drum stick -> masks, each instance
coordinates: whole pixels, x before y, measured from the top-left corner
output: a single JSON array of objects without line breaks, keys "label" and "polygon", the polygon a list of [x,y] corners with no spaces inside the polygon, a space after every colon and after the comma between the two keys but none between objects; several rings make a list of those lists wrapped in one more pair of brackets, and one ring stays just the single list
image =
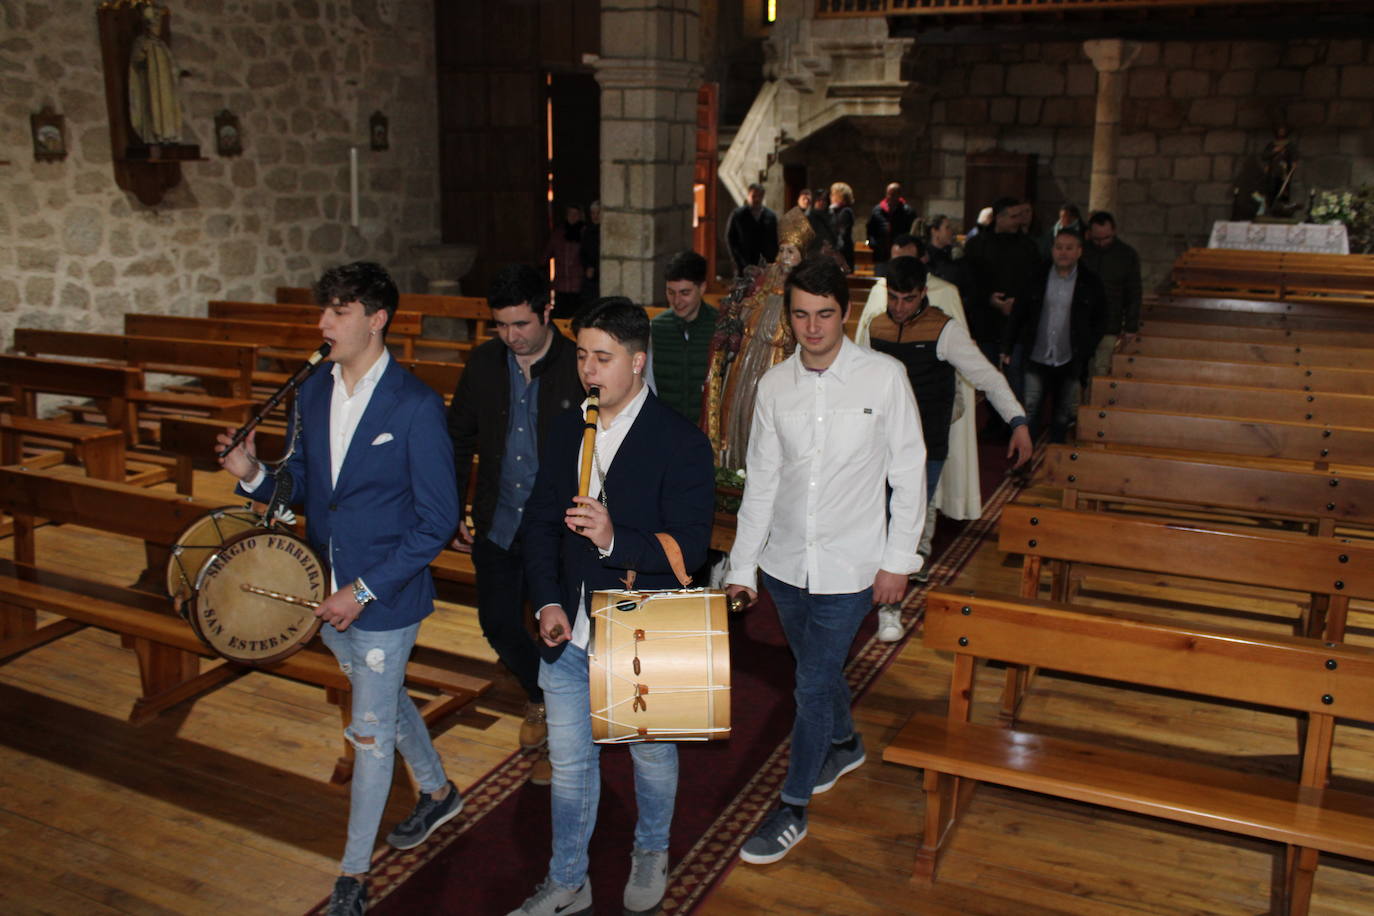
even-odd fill
[{"label": "drum stick", "polygon": [[312,600],[255,586],[247,583],[242,583],[240,587],[242,591],[267,597],[289,604],[316,609],[320,606],[320,603]]},{"label": "drum stick", "polygon": [[599,388],[593,385],[588,390],[582,448],[578,495],[584,497],[589,496],[590,482],[594,457],[595,437],[599,415]]}]

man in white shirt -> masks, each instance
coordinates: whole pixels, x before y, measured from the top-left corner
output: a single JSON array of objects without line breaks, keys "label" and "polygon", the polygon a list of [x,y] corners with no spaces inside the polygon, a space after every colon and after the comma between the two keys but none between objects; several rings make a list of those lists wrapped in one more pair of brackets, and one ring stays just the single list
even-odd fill
[{"label": "man in white shirt", "polygon": [[806,808],[812,795],[825,790],[866,760],[861,737],[854,730],[843,666],[855,634],[874,604],[898,604],[920,562],[916,550],[925,512],[925,451],[915,399],[900,362],[861,347],[844,338],[849,299],[844,275],[831,259],[811,258],[799,264],[786,279],[787,310],[799,347],[793,356],[769,370],[759,383],[746,462],[747,477],[727,579],[727,593],[754,599],[759,583],[769,591],[796,661],[796,715],[792,735],[790,763],[779,806],[740,851],[743,861],[761,865],[780,860],[806,833]]},{"label": "man in white shirt", "polygon": [[[283,469],[269,474],[254,455],[252,435],[220,461],[241,483],[239,492],[263,503],[272,498],[279,475],[290,476],[294,501],[305,506],[308,540],[331,568],[331,592],[314,612],[326,624],[319,633],[349,679],[352,695],[351,721],[344,733],[356,750],[345,853],[327,912],[332,916],[354,916],[366,910],[366,878],[399,751],[411,768],[422,794],[413,813],[386,838],[397,849],[414,848],[462,810],[463,802],[433,746],[427,728],[404,687],[405,669],[422,620],[434,610],[434,587],[428,568],[459,524],[453,458],[441,397],[387,355],[384,334],[398,304],[398,291],[386,272],[376,264],[360,262],[328,270],[316,286],[322,337],[331,347],[332,373],[317,372],[301,385],[295,406],[301,419],[301,441]],[[232,441],[228,435],[219,436],[221,449]]]},{"label": "man in white shirt", "polygon": [[[583,384],[601,389],[588,496],[577,495],[586,412],[569,411],[553,420],[525,515],[524,560],[532,606],[538,609],[541,662],[539,680],[546,703],[549,752],[553,772],[551,807],[553,846],[547,877],[511,916],[566,916],[593,911],[587,854],[600,796],[599,746],[592,739],[587,645],[591,634],[588,598],[593,591],[622,588],[630,570],[637,589],[678,588],[679,582],[658,535],[667,533],[678,545],[686,569],[697,569],[705,562],[714,515],[714,463],[706,434],[650,392],[643,379],[651,325],[643,309],[625,298],[605,298],[575,319],[578,367]],[[677,747],[667,741],[630,744],[635,770],[636,828],[623,904],[625,913],[651,913],[659,907],[666,885],[669,837],[677,784]]]}]

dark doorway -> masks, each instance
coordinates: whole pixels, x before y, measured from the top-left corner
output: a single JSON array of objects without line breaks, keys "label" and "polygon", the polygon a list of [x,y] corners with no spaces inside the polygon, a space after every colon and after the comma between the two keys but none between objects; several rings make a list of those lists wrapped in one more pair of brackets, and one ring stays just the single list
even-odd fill
[{"label": "dark doorway", "polygon": [[599,198],[600,140],[600,88],[593,75],[582,73],[551,73],[548,77],[548,115],[549,123],[548,170],[553,203],[561,209],[553,215],[555,224],[562,218],[561,208],[574,203],[585,210],[590,202]]}]

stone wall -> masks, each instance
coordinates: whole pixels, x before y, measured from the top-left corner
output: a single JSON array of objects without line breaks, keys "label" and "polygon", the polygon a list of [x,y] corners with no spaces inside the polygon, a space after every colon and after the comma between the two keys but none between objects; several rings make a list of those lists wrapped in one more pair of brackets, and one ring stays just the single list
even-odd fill
[{"label": "stone wall", "polygon": [[[1334,188],[1374,179],[1374,42],[1367,40],[1296,40],[1288,42],[1265,41],[1145,43],[1127,74],[1120,141],[1119,229],[1141,253],[1148,287],[1165,283],[1173,260],[1185,247],[1205,245],[1213,220],[1230,218],[1233,188],[1243,173],[1254,168],[1276,125],[1287,122],[1296,135],[1302,163],[1295,181],[1294,200],[1305,200],[1309,188]],[[908,132],[917,169],[906,183],[926,211],[962,215],[965,155],[995,147],[1038,155],[1037,222],[1048,228],[1061,201],[1075,201],[1087,211],[1097,74],[1078,42],[1027,45],[918,47],[913,55],[916,80],[929,90],[909,106],[913,127]]]},{"label": "stone wall", "polygon": [[[351,259],[372,258],[392,269],[403,289],[416,288],[408,246],[438,240],[437,144],[432,1],[395,3],[395,22],[380,21],[370,0],[171,0],[171,46],[180,70],[185,142],[198,142],[209,161],[184,164],[182,183],[152,208],[115,186],[94,2],[23,3],[0,0],[0,157],[12,164],[0,167],[0,340],[7,347],[15,326],[116,332],[127,311],[203,315],[208,298],[269,300],[277,285],[307,285],[326,267]],[[29,135],[29,115],[47,103],[65,116],[69,156],[60,163],[35,163]],[[226,107],[241,118],[244,153],[223,159],[214,152],[213,118]],[[368,145],[368,118],[378,109],[390,120],[390,151],[372,152]],[[350,227],[349,146],[359,147],[360,226]]]}]

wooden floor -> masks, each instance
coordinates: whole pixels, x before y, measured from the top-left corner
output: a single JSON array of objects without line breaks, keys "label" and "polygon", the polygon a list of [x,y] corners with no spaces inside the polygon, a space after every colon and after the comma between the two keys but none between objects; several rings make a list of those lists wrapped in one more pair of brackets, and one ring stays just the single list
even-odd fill
[{"label": "wooden floor", "polygon": [[[125,723],[138,686],[134,661],[111,635],[88,629],[0,667],[0,913],[301,913],[328,891],[344,834],[347,798],[326,781],[339,746],[339,722],[319,689],[253,673],[140,729]],[[1269,912],[1271,878],[1283,855],[1277,846],[994,787],[981,787],[933,886],[909,883],[923,808],[917,771],[881,763],[880,750],[912,712],[943,713],[948,660],[923,650],[916,638],[857,707],[870,759],[813,803],[809,837],[782,862],[764,868],[739,864],[704,908],[704,913],[945,914],[1252,914]],[[1109,732],[1146,749],[1173,745],[1201,761],[1229,758],[1254,769],[1286,772],[1295,767],[1295,721],[1278,715],[1067,679],[1042,677],[1027,700],[1025,720],[1056,733]],[[454,780],[465,786],[504,758],[516,745],[520,693],[509,678],[498,677],[494,692],[435,741]],[[1188,584],[1102,574],[1084,585],[1092,601],[1130,595],[1156,609],[1187,615],[1221,604],[1248,623],[1282,632],[1300,596],[1251,591],[1232,598],[1188,589]],[[42,528],[38,552],[117,583],[127,583],[143,557],[139,545],[70,526]],[[1314,914],[1374,914],[1374,865],[1325,858],[1317,877]],[[471,655],[475,674],[494,676],[493,657],[468,606],[446,602],[422,631],[422,642]],[[1334,763],[1337,781],[1374,786],[1374,733],[1344,725]],[[1019,571],[990,544],[975,555],[958,584],[1014,592]],[[978,707],[991,711],[1001,672],[984,672]],[[1373,616],[1353,614],[1355,641],[1374,640]],[[229,495],[223,478],[202,474],[196,493]],[[387,820],[403,815],[412,801],[399,783]]]}]

